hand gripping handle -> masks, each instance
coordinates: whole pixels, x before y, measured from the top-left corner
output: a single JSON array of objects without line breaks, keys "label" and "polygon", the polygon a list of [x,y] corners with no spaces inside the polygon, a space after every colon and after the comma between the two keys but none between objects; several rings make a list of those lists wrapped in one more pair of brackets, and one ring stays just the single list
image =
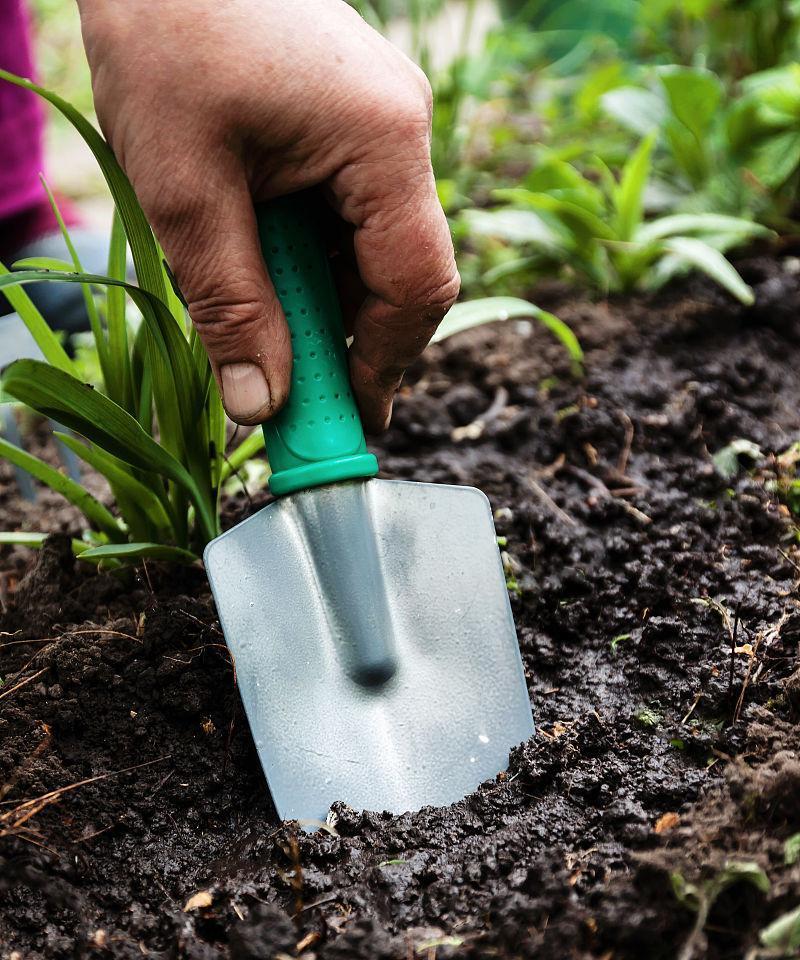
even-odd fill
[{"label": "hand gripping handle", "polygon": [[289,399],[280,412],[263,426],[267,453],[272,471],[269,488],[275,496],[343,480],[374,476],[378,470],[377,458],[368,452],[357,406],[350,386],[345,337],[339,301],[330,271],[328,258],[312,203],[306,193],[296,193],[255,206],[262,253],[290,329],[293,352],[293,366]]}]

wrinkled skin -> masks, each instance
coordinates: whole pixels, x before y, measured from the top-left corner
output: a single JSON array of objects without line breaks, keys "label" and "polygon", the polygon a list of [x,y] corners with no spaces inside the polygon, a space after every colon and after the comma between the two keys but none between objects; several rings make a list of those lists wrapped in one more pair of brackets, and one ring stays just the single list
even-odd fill
[{"label": "wrinkled skin", "polygon": [[285,320],[259,252],[252,202],[319,185],[336,215],[334,264],[348,327],[354,338],[350,353],[351,377],[367,430],[379,431],[389,422],[393,396],[406,366],[418,356],[456,296],[459,284],[447,223],[437,199],[430,160],[431,90],[422,72],[340,0],[177,0],[155,5],[145,0],[79,0],[84,40],[92,74],[96,109],[103,131],[131,181],[165,251],[211,361],[229,416],[244,424],[266,420],[285,402],[290,384],[291,346]]}]

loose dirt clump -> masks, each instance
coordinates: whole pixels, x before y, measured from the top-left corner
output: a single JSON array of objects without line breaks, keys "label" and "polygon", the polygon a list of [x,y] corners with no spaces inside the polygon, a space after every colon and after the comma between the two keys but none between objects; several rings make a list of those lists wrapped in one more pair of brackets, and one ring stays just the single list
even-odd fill
[{"label": "loose dirt clump", "polygon": [[[509,770],[454,806],[395,817],[336,806],[325,828],[308,835],[275,818],[236,692],[235,678],[202,572],[144,566],[126,579],[75,566],[64,536],[53,537],[20,582],[19,553],[7,556],[7,605],[0,622],[0,944],[20,957],[363,958],[733,958],[759,949],[759,931],[800,902],[800,866],[786,854],[800,828],[798,738],[799,565],[792,517],[775,492],[775,457],[800,438],[800,282],[779,261],[755,260],[739,265],[758,296],[748,311],[698,280],[654,299],[589,303],[560,288],[539,291],[538,301],[572,324],[587,351],[586,379],[575,382],[557,345],[531,323],[496,324],[433,347],[407,378],[390,431],[377,446],[385,476],[478,485],[493,503],[537,725],[536,737],[514,750]],[[739,470],[723,477],[713,457],[738,438],[759,446],[760,457],[739,456]],[[7,480],[0,495],[0,527],[21,516]],[[265,501],[231,498],[229,523]]]}]

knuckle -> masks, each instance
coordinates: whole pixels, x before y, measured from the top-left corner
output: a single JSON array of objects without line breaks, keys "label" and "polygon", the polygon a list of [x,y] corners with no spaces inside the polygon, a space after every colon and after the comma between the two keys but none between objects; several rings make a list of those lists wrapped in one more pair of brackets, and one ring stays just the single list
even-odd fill
[{"label": "knuckle", "polygon": [[224,289],[209,288],[202,290],[188,298],[189,313],[205,344],[211,349],[220,345],[228,345],[233,341],[244,344],[254,339],[263,318],[264,306],[263,299],[258,297],[256,289],[248,289],[246,285],[232,289],[229,285]]},{"label": "knuckle", "polygon": [[417,77],[420,87],[423,103],[425,107],[426,114],[430,119],[433,109],[433,93],[431,84],[426,74],[421,69],[417,67]]},{"label": "knuckle", "polygon": [[458,271],[454,263],[430,288],[423,302],[430,308],[441,311],[442,317],[455,302],[460,291],[461,279]]}]

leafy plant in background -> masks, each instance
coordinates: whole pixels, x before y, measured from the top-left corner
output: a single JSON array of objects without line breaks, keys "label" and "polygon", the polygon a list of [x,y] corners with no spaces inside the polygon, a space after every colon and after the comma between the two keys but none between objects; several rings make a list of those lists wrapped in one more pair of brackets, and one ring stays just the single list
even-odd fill
[{"label": "leafy plant in background", "polygon": [[[76,109],[55,94],[0,69],[0,78],[35,91],[58,109],[88,143],[109,186],[115,206],[107,276],[85,274],[65,227],[58,217],[73,262],[36,258],[16,263],[12,272],[0,263],[0,287],[30,331],[46,361],[23,359],[9,365],[0,378],[0,399],[15,399],[82,436],[58,432],[60,440],[109,482],[119,515],[115,515],[83,486],[21,448],[0,437],[0,455],[61,494],[83,513],[89,525],[83,540],[73,540],[73,551],[84,560],[114,564],[144,557],[189,562],[198,558],[205,544],[220,533],[219,504],[223,484],[263,447],[262,431],[254,431],[226,456],[226,419],[207,358],[188,317],[160,249],[128,181],[104,139]],[[25,292],[24,285],[35,282],[82,283],[96,357],[89,364],[71,359]],[[437,339],[482,323],[515,316],[536,317],[563,343],[579,373],[582,353],[573,333],[558,318],[522,300],[491,299],[455,306]],[[45,539],[45,532],[0,533],[0,542],[38,546]],[[127,321],[126,296],[138,307],[142,321],[136,329]],[[127,248],[133,260],[138,286],[126,281]],[[88,367],[96,367],[98,383],[88,385],[81,377]]]},{"label": "leafy plant in background", "polygon": [[758,189],[770,195],[779,212],[786,210],[796,201],[797,189],[800,184],[800,65],[793,64],[786,67],[751,75],[741,82],[742,94],[733,104],[726,117],[726,133],[733,156],[741,165]]},{"label": "leafy plant in background", "polygon": [[795,0],[648,0],[640,4],[637,37],[634,53],[641,61],[656,60],[693,65],[702,59],[708,67],[734,80],[752,73],[772,68],[796,59],[800,42],[800,4]]},{"label": "leafy plant in background", "polygon": [[604,112],[632,134],[640,136],[655,132],[657,139],[656,165],[662,202],[685,212],[704,210],[745,215],[772,225],[781,225],[795,202],[800,168],[800,68],[794,65],[752,75],[741,82],[737,96],[729,96],[720,77],[706,69],[673,65],[640,72],[640,83],[616,86],[604,92],[599,101]]},{"label": "leafy plant in background", "polygon": [[622,169],[618,180],[599,158],[595,166],[596,182],[572,165],[551,154],[524,180],[524,186],[495,190],[494,197],[507,205],[496,211],[467,210],[464,215],[469,231],[510,240],[528,250],[527,255],[502,264],[484,279],[491,284],[506,276],[522,273],[532,276],[562,268],[577,274],[593,286],[606,291],[624,291],[639,287],[654,288],[679,272],[694,269],[705,273],[744,303],[752,303],[752,292],[721,252],[770,231],[745,219],[715,214],[677,214],[648,221],[644,220],[644,199],[650,173],[655,133],[644,138]]}]

